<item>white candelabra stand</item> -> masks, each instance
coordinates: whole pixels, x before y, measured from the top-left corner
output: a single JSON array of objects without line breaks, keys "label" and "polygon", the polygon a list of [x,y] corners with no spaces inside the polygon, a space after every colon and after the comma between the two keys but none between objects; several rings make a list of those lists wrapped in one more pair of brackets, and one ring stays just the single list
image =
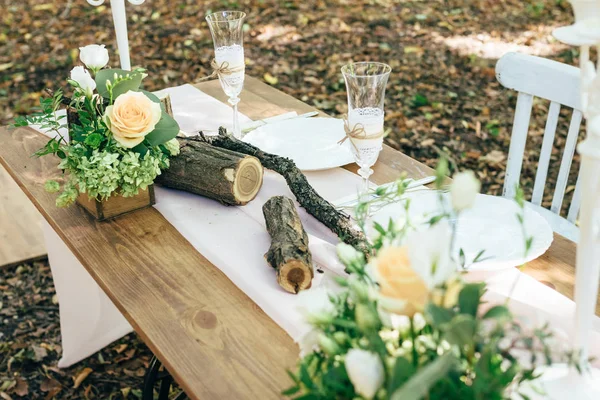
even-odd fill
[{"label": "white candelabra stand", "polygon": [[[581,374],[573,367],[554,365],[547,369],[541,379],[546,393],[541,398],[557,400],[600,400],[600,370],[591,367],[587,361],[589,354],[590,337],[598,294],[600,275],[600,73],[600,60],[597,68],[590,60],[590,47],[595,45],[600,55],[600,0],[570,0],[575,13],[575,24],[557,29],[552,34],[560,41],[568,45],[580,46],[580,56],[582,107],[587,121],[587,137],[578,147],[581,158],[580,176],[582,188],[582,202],[580,214],[580,238],[577,249],[575,300],[576,304],[574,348],[581,351]],[[540,395],[534,395],[533,398],[538,399]]]},{"label": "white candelabra stand", "polygon": [[[125,5],[125,0],[110,0],[117,42],[120,58],[121,68],[125,70],[130,70],[131,68],[128,38]],[[106,0],[87,0],[88,3],[93,6],[101,6]],[[128,2],[134,5],[139,5],[145,2],[145,0],[128,0]]]}]

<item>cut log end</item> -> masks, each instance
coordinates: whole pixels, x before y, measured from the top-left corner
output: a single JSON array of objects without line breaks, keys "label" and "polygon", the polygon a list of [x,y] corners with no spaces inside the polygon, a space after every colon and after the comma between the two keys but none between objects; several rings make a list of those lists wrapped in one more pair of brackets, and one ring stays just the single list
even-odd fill
[{"label": "cut log end", "polygon": [[262,184],[263,168],[259,160],[253,157],[242,158],[239,164],[233,181],[234,183],[233,189],[234,195],[241,204],[245,204],[255,198]]},{"label": "cut log end", "polygon": [[288,292],[296,294],[303,290],[310,288],[312,281],[312,270],[302,261],[292,260],[283,265],[280,265],[277,271],[277,280],[280,286]]}]

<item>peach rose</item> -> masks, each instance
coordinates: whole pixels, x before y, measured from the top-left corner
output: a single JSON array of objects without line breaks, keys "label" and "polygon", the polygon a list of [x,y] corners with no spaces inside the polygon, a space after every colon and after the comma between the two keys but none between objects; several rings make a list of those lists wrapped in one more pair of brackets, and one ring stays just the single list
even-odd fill
[{"label": "peach rose", "polygon": [[161,117],[161,111],[160,104],[152,101],[145,95],[141,92],[130,91],[118,96],[113,105],[107,107],[105,114],[105,120],[116,140],[125,147],[130,148],[134,147],[143,141],[145,136],[154,130],[156,125]]},{"label": "peach rose", "polygon": [[404,315],[411,317],[417,312],[422,312],[429,298],[429,290],[424,280],[415,272],[411,266],[407,246],[402,247],[388,247],[381,250],[373,263],[375,275],[380,287],[380,305],[389,312]]}]

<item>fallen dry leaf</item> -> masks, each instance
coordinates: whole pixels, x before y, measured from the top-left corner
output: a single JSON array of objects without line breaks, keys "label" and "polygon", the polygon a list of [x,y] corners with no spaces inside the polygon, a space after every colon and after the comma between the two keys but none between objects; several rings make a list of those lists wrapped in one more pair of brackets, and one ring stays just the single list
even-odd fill
[{"label": "fallen dry leaf", "polygon": [[83,369],[82,369],[74,379],[74,383],[73,388],[78,388],[81,384],[93,371],[91,368],[87,367]]},{"label": "fallen dry leaf", "polygon": [[23,397],[29,394],[29,387],[27,381],[20,377],[16,379],[16,385],[13,390],[13,392],[17,395],[21,397]]},{"label": "fallen dry leaf", "polygon": [[275,77],[268,72],[267,72],[263,75],[263,79],[268,83],[271,85],[276,85],[278,82],[278,78]]}]

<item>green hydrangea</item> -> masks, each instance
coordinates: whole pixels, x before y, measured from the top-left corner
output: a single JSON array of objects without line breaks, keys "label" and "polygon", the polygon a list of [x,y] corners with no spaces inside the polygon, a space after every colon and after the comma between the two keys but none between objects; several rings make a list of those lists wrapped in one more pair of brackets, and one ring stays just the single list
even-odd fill
[{"label": "green hydrangea", "polygon": [[56,207],[66,207],[74,203],[79,195],[79,191],[72,181],[69,181],[65,186],[63,192],[57,197],[56,202]]},{"label": "green hydrangea", "polygon": [[[68,206],[74,202],[80,193],[85,193],[92,198],[106,199],[117,192],[124,197],[131,197],[137,195],[140,189],[144,190],[152,184],[163,168],[168,168],[169,164],[168,156],[161,151],[153,148],[143,156],[136,152],[129,150],[124,150],[120,153],[106,150],[93,150],[90,156],[86,155],[86,149],[78,145],[74,145],[66,158],[61,161],[59,168],[69,172],[69,180],[56,201],[57,206],[62,207]],[[59,191],[58,182],[50,181],[45,186],[54,191]]]},{"label": "green hydrangea", "polygon": [[139,153],[127,152],[123,157],[119,165],[119,173],[122,178],[120,186],[121,190],[121,194],[125,197],[130,197],[138,194],[139,189],[145,189],[154,182],[155,177],[160,174],[160,159],[153,156],[149,151],[143,158]]},{"label": "green hydrangea", "polygon": [[46,181],[44,186],[45,190],[49,193],[55,193],[59,191],[60,189],[60,185],[57,181],[53,180],[49,180],[47,181]]},{"label": "green hydrangea", "polygon": [[180,152],[180,145],[179,141],[175,138],[173,138],[163,144],[171,156],[175,156],[179,154]]}]

